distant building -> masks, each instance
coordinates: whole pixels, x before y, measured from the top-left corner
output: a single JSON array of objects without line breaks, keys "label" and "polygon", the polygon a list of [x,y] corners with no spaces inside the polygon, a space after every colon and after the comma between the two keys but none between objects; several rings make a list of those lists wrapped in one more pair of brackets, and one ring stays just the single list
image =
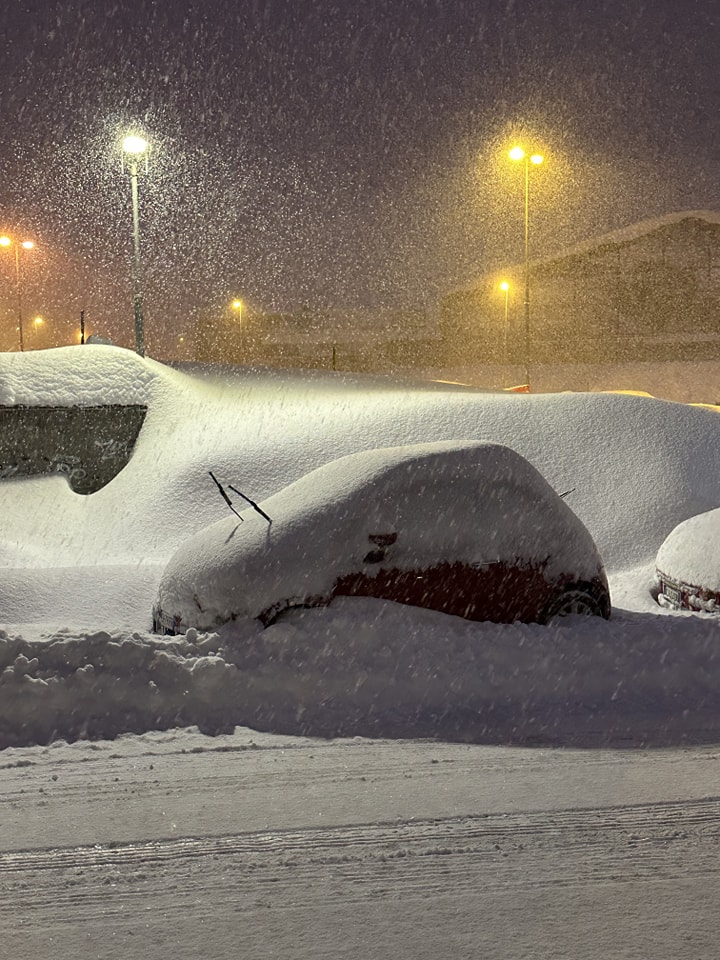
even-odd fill
[{"label": "distant building", "polygon": [[400,308],[372,311],[358,310],[310,311],[270,314],[247,310],[241,326],[231,317],[201,324],[196,347],[197,358],[204,361],[259,364],[280,367],[309,367],[321,369],[388,371],[435,364],[442,347],[437,319],[422,308]]},{"label": "distant building", "polygon": [[[557,256],[531,263],[530,315],[531,319],[530,355],[532,362],[601,362],[626,359],[645,360],[720,357],[720,212],[693,211],[673,214],[640,223],[573,248]],[[472,289],[451,294],[441,304],[441,326],[451,361],[498,362],[504,358],[506,340],[508,360],[520,361],[524,348],[524,267],[516,266],[504,274],[510,283],[507,329],[498,276],[482,278]]]}]

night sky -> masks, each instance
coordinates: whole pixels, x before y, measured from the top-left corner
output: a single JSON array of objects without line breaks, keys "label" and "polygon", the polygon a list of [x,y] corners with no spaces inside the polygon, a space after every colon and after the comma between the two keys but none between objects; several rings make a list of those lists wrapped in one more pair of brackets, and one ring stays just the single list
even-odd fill
[{"label": "night sky", "polygon": [[[241,296],[262,311],[437,303],[442,293],[470,283],[480,273],[520,261],[523,255],[521,170],[505,158],[515,138],[544,153],[548,161],[532,175],[532,247],[536,257],[640,219],[683,209],[718,209],[719,29],[716,0],[589,1],[585,0],[358,0],[352,3],[269,0],[14,2],[0,11],[1,230],[37,239],[39,250],[26,258],[23,287],[27,313],[41,312],[58,325],[72,322],[83,308],[90,324],[129,344],[132,338],[130,185],[120,170],[119,141],[129,127],[140,128],[152,143],[149,172],[140,185],[148,350],[160,354],[203,313],[222,311],[231,296]],[[0,322],[13,311],[11,257],[0,253]]]}]

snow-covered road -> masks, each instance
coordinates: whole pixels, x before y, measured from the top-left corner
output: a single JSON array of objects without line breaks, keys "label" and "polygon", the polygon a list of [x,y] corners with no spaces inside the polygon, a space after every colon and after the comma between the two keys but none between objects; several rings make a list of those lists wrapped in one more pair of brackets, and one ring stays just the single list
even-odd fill
[{"label": "snow-covered road", "polygon": [[0,838],[0,942],[13,960],[102,956],[105,960],[176,960],[233,956],[261,960],[269,957],[440,958],[646,958],[685,960],[713,957],[720,930],[718,857],[718,754],[715,748],[631,752],[525,749],[416,742],[282,738],[240,728],[232,735],[209,740],[189,730],[122,737],[113,743],[58,745],[3,751]]}]

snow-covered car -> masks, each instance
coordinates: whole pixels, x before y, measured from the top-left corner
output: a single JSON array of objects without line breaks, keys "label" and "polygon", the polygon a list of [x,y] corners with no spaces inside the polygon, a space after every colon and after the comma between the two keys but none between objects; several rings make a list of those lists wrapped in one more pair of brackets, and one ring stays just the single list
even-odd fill
[{"label": "snow-covered car", "polygon": [[656,558],[656,575],[658,583],[658,602],[667,608],[720,613],[720,509],[715,509],[686,519],[676,526],[661,545]]},{"label": "snow-covered car", "polygon": [[178,549],[163,572],[153,613],[154,631],[173,635],[192,627],[207,631],[237,618],[258,618],[267,626],[288,608],[325,605],[338,595],[375,597],[428,608],[474,620],[544,622],[563,614],[611,616],[610,594],[602,561],[589,531],[541,474],[517,452],[498,443],[453,441],[373,450],[343,457],[313,471],[258,505],[230,486],[246,509],[198,532]]}]

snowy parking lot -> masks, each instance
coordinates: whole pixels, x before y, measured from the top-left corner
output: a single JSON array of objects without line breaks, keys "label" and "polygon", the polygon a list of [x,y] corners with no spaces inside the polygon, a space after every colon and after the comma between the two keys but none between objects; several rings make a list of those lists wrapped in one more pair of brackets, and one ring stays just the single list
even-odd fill
[{"label": "snowy parking lot", "polygon": [[[101,347],[1,356],[0,403],[73,402],[147,404],[148,413],[130,462],[110,483],[88,497],[75,493],[61,474],[0,482],[2,590],[0,594],[0,939],[12,960],[42,957],[175,960],[234,955],[241,940],[243,957],[456,957],[527,958],[711,960],[717,940],[717,745],[720,740],[718,618],[663,610],[653,598],[655,552],[677,523],[720,503],[720,419],[715,411],[641,396],[566,394],[516,396],[457,387],[369,378],[238,370],[175,370],[125,351]],[[212,469],[260,502],[307,472],[343,454],[382,446],[454,439],[499,441],[526,456],[585,523],[606,562],[613,602],[612,618],[574,617],[548,625],[477,622],[377,599],[338,596],[327,608],[292,611],[266,629],[252,618],[167,638],[150,633],[152,607],[165,563],[191,533],[227,516],[227,506],[207,475]]]},{"label": "snowy parking lot", "polygon": [[[147,416],[130,463],[107,486],[88,496],[77,495],[61,475],[6,480],[0,486],[4,523],[0,551],[5,577],[0,603],[2,685],[0,746],[21,745],[61,737],[96,737],[193,724],[210,733],[238,725],[293,734],[433,736],[482,742],[596,743],[632,739],[639,743],[669,743],[717,736],[717,619],[663,611],[653,597],[655,552],[681,520],[720,504],[720,419],[715,411],[641,396],[577,393],[518,396],[440,384],[314,373],[208,369],[176,370],[118,348],[91,347],[2,356],[2,403],[123,403],[148,405]],[[472,623],[444,614],[362,597],[339,598],[326,609],[291,612],[265,631],[256,620],[239,620],[210,632],[163,639],[150,633],[152,608],[163,567],[177,546],[207,524],[228,516],[228,509],[208,475],[211,469],[260,502],[310,470],[343,454],[404,443],[446,440],[495,440],[516,449],[538,469],[590,530],[608,571],[614,611],[610,622],[579,618],[552,625]]]}]

